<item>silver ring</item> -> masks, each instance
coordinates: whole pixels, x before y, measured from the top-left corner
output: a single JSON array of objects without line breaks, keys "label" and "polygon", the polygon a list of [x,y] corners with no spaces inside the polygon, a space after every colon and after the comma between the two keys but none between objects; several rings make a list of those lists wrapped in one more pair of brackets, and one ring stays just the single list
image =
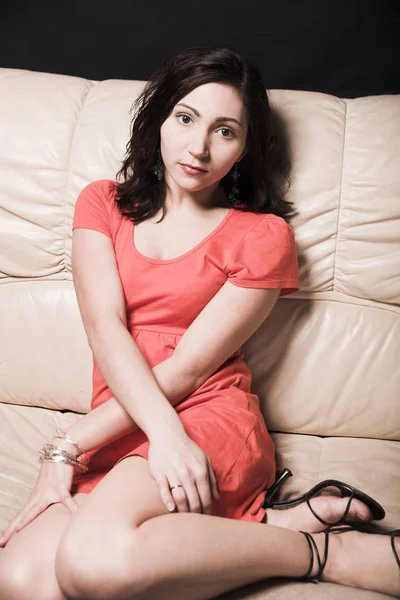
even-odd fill
[{"label": "silver ring", "polygon": [[179,484],[173,486],[169,489],[171,490],[175,488],[182,487],[183,489],[183,485]]}]

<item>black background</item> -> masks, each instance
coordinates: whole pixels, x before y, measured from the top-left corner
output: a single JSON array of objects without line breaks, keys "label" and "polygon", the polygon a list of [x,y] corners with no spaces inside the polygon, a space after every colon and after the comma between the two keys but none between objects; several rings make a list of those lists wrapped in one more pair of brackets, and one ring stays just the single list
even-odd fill
[{"label": "black background", "polygon": [[362,96],[400,93],[400,0],[333,1],[329,0],[284,1],[278,2],[247,0],[243,2],[179,1],[92,0],[48,1],[2,2],[0,29],[0,66],[71,75],[97,80],[113,78],[145,80],[171,55],[192,45],[227,44],[241,52],[260,69],[267,89],[291,89],[317,91],[349,98]]}]

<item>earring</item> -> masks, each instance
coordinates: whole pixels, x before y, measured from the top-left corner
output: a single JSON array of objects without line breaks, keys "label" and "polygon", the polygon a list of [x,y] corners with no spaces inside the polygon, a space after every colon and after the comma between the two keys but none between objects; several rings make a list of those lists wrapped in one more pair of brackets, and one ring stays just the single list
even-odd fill
[{"label": "earring", "polygon": [[164,165],[162,161],[160,149],[158,149],[158,158],[157,162],[153,167],[153,171],[157,177],[160,182],[163,178],[164,176],[164,172],[165,168]]},{"label": "earring", "polygon": [[235,167],[231,170],[230,174],[232,181],[232,187],[230,192],[228,196],[229,201],[233,204],[237,199],[239,195],[239,189],[237,185],[237,180],[239,179],[240,175],[238,171],[238,163],[235,163]]}]

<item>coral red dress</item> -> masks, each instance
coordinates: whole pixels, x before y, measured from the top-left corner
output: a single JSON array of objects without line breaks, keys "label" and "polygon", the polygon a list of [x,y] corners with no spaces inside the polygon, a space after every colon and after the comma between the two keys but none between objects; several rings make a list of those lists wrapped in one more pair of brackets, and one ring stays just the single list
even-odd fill
[{"label": "coral red dress", "polygon": [[[299,290],[298,266],[293,229],[285,220],[272,214],[259,214],[230,209],[220,224],[196,246],[177,258],[163,260],[146,257],[135,248],[133,237],[134,222],[119,213],[111,180],[99,180],[87,185],[77,198],[72,229],[89,227],[112,238],[125,298],[129,331],[151,368],[172,355],[179,340],[192,322],[227,280],[238,286],[260,288],[281,288],[280,297]],[[188,434],[210,458],[218,484],[221,499],[213,501],[212,514],[234,519],[261,522],[266,514],[263,505],[266,490],[275,480],[275,464],[274,447],[260,409],[258,396],[250,392],[251,374],[240,347],[204,384],[181,401],[175,408]],[[147,459],[149,442],[143,431],[139,429],[99,449],[88,453],[91,457],[88,473],[75,475],[71,492],[90,492],[115,464],[128,456],[139,455]],[[113,396],[93,357],[92,410]]]}]

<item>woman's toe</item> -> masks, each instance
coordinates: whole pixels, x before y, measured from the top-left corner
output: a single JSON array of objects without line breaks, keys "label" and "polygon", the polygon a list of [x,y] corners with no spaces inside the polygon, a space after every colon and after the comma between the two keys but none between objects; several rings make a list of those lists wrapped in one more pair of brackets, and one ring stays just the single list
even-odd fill
[{"label": "woman's toe", "polygon": [[[370,509],[360,500],[353,498],[351,501],[349,510],[346,519],[346,521],[354,520],[369,521],[373,520],[373,515]],[[342,516],[350,499],[345,497],[346,498],[339,498],[342,503]]]},{"label": "woman's toe", "polygon": [[[349,497],[325,496],[321,496],[314,499],[315,507],[313,504],[313,500],[310,501],[311,505],[317,514],[323,519],[329,523],[335,523],[340,520],[342,521],[346,511],[346,508],[349,502]],[[364,503],[357,499],[353,498],[350,503],[349,509],[344,520],[347,522],[356,521],[370,521],[373,516],[369,508]]]}]

